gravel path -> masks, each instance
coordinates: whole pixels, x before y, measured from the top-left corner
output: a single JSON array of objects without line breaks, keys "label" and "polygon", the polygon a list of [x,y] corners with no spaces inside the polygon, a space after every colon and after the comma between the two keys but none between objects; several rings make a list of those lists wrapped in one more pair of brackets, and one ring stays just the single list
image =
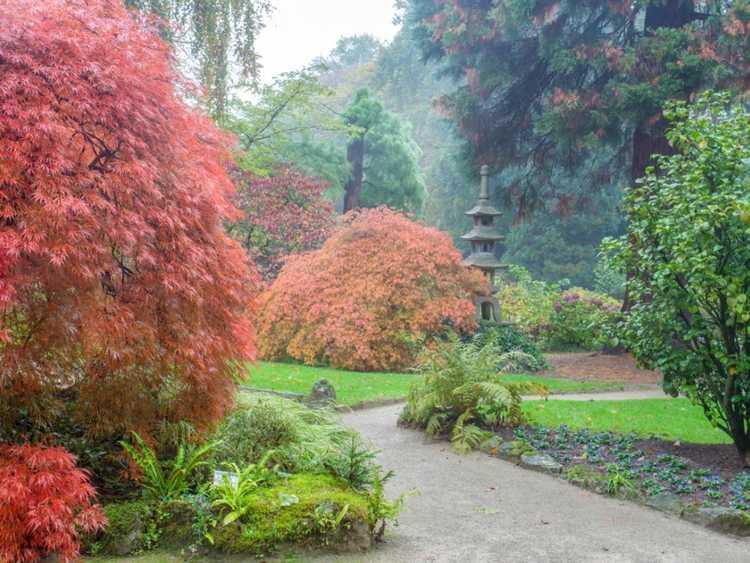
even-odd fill
[{"label": "gravel path", "polygon": [[[661,387],[654,386],[646,389],[639,389],[620,391],[584,393],[569,393],[551,394],[546,398],[550,400],[586,401],[617,400],[661,399],[671,398],[664,393]],[[542,398],[537,396],[526,396],[525,400],[537,400]]]},{"label": "gravel path", "polygon": [[574,487],[559,479],[519,468],[510,463],[478,453],[466,456],[455,455],[446,443],[427,441],[421,432],[396,428],[400,405],[350,413],[344,417],[345,422],[359,431],[381,450],[380,463],[398,473],[389,486],[391,495],[417,488],[420,494],[409,499],[399,527],[389,529],[388,541],[374,552],[360,556],[326,556],[318,561],[361,562],[546,562],[709,562],[726,563],[750,561],[750,542],[726,537],[635,504],[604,497]]}]

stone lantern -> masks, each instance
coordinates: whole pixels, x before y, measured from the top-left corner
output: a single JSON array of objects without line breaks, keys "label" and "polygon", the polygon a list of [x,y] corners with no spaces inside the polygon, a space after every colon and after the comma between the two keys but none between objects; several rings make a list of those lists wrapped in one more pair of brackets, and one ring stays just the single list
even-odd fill
[{"label": "stone lantern", "polygon": [[489,195],[489,169],[485,164],[481,169],[481,180],[479,198],[475,206],[465,214],[473,218],[474,228],[461,238],[471,243],[471,253],[464,261],[464,265],[476,268],[483,272],[487,278],[491,288],[492,296],[478,296],[475,300],[477,307],[477,319],[498,322],[500,318],[499,304],[493,295],[498,291],[494,284],[496,271],[506,268],[496,256],[495,251],[497,243],[504,240],[504,236],[498,233],[494,220],[503,214],[491,205]]}]

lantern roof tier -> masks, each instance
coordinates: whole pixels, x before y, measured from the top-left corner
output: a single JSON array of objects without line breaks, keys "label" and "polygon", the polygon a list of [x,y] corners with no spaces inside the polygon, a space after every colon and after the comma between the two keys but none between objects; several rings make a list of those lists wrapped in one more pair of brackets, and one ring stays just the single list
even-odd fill
[{"label": "lantern roof tier", "polygon": [[494,226],[484,226],[480,225],[474,227],[470,232],[460,237],[464,240],[471,241],[501,241],[505,240],[505,236],[500,233]]},{"label": "lantern roof tier", "polygon": [[493,253],[482,253],[474,253],[470,255],[463,261],[463,265],[478,268],[484,270],[503,270],[507,269],[507,265],[504,264],[497,259]]}]

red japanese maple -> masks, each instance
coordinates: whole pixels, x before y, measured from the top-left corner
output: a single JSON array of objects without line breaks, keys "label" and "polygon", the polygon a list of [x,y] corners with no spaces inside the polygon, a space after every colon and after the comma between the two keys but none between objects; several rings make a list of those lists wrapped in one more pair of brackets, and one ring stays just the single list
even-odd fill
[{"label": "red japanese maple", "polygon": [[335,222],[335,210],[331,202],[325,198],[326,183],[292,170],[285,170],[271,177],[258,177],[246,172],[237,175],[238,192],[237,203],[245,214],[245,218],[234,226],[232,232],[248,250],[266,280],[272,281],[277,275],[288,255],[319,248],[330,234]]},{"label": "red japanese maple", "polygon": [[77,468],[74,456],[62,448],[50,448],[36,447],[27,444],[20,446],[0,445],[0,561],[11,563],[36,561],[49,554],[56,554],[64,561],[78,558],[80,546],[79,530],[88,533],[96,532],[106,526],[106,519],[99,506],[91,503],[95,497],[95,490],[89,483],[87,475]]},{"label": "red japanese maple", "polygon": [[185,103],[176,89],[182,85],[169,47],[156,32],[115,0],[4,0],[0,14],[0,245],[9,260],[2,284],[13,289],[12,299],[0,302],[0,322],[10,330],[12,340],[0,347],[0,401],[20,406],[63,386],[77,390],[79,415],[91,431],[112,432],[133,429],[148,433],[161,420],[189,420],[201,429],[219,418],[232,403],[233,382],[226,362],[255,355],[255,339],[250,317],[256,274],[251,273],[241,246],[224,234],[223,221],[237,220],[241,213],[229,202],[234,188],[226,169],[231,141],[201,112]]},{"label": "red japanese maple", "polygon": [[481,275],[462,266],[460,254],[447,235],[391,210],[380,208],[347,214],[343,224],[319,250],[291,257],[268,292],[263,295],[259,318],[260,352],[267,359],[291,357],[309,364],[323,364],[357,370],[394,370],[409,367],[424,344],[450,328],[460,332],[475,328],[473,295],[489,290]]}]

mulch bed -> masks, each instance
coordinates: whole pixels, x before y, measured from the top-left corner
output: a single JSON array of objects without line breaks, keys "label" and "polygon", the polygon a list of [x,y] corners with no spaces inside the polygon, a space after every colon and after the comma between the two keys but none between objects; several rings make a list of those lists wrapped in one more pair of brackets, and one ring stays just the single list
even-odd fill
[{"label": "mulch bed", "polygon": [[661,384],[662,378],[659,372],[637,368],[634,358],[628,353],[614,354],[584,352],[582,353],[553,353],[545,355],[552,368],[544,374],[547,375],[586,381],[609,381],[636,384]]}]

